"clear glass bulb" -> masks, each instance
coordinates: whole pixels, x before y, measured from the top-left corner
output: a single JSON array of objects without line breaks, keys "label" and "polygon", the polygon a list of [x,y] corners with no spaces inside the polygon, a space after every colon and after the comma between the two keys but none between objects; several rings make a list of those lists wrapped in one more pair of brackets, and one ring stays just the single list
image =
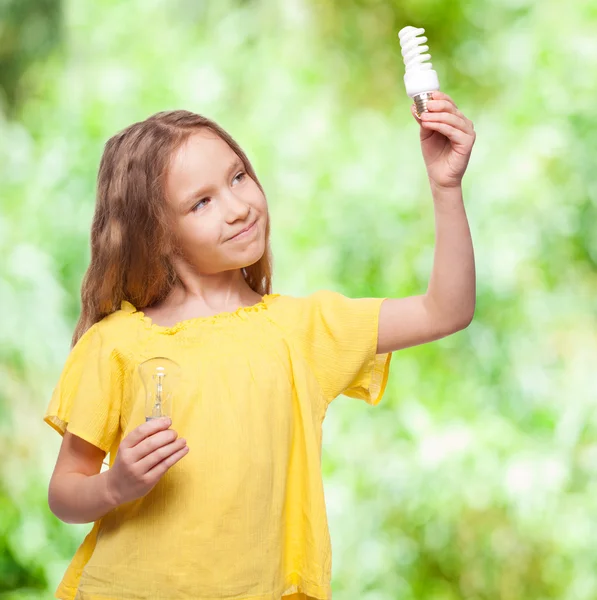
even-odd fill
[{"label": "clear glass bulb", "polygon": [[138,369],[146,392],[145,411],[145,415],[146,421],[166,416],[172,417],[173,392],[178,382],[181,370],[180,366],[175,362],[170,359],[163,357],[155,357],[145,361],[139,365]]},{"label": "clear glass bulb", "polygon": [[422,54],[429,50],[429,45],[421,45],[428,41],[428,37],[422,36],[426,29],[406,26],[397,33],[400,41],[405,68],[404,82],[408,96],[414,99],[417,116],[427,111],[427,101],[432,98],[432,92],[440,89],[437,73],[433,70],[431,62],[424,62],[431,59],[431,54]]}]

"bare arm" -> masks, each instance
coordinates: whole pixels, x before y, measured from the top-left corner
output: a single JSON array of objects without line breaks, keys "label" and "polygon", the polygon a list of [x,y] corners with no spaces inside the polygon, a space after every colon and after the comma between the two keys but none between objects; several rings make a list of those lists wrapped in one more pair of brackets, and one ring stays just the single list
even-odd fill
[{"label": "bare arm", "polygon": [[471,237],[460,187],[449,189],[432,188],[434,203],[436,230],[436,240],[433,267],[427,291],[424,295],[385,300],[381,305],[379,322],[378,353],[383,353],[421,344],[441,338],[467,327],[474,315],[476,282],[473,248]]},{"label": "bare arm", "polygon": [[54,515],[64,522],[71,524],[89,523],[98,520],[118,505],[111,495],[107,482],[108,471],[100,473],[102,463],[105,453],[100,449],[79,437],[65,431],[56,466],[49,485],[48,500],[50,509]]},{"label": "bare arm", "polygon": [[436,239],[433,268],[426,293],[422,295],[386,300],[382,303],[379,319],[378,353],[384,353],[433,341],[465,328],[472,320],[475,308],[476,282],[473,247],[462,195],[462,179],[467,167],[476,137],[473,122],[465,116],[447,94],[437,91],[427,105],[428,110],[419,117],[413,105],[410,110],[420,126],[421,147],[434,202]]},{"label": "bare arm", "polygon": [[171,421],[168,417],[143,423],[128,434],[121,442],[112,467],[100,474],[101,466],[105,453],[100,449],[66,430],[49,488],[48,500],[51,511],[60,519],[68,523],[88,523],[99,519],[118,506],[146,495],[169,469],[189,452],[185,438],[178,438],[177,431],[170,429]]}]

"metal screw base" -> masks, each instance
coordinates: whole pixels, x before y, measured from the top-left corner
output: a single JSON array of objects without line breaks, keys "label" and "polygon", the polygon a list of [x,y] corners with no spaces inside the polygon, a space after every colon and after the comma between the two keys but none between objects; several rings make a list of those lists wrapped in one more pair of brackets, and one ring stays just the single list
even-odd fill
[{"label": "metal screw base", "polygon": [[415,107],[417,115],[419,118],[423,112],[428,112],[427,106],[427,102],[432,99],[433,92],[424,92],[414,96],[413,99],[415,103]]}]

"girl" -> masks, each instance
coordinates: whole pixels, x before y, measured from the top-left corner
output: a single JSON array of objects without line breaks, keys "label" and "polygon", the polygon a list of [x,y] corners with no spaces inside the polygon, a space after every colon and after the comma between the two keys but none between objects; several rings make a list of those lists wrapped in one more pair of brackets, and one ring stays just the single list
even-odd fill
[{"label": "girl", "polygon": [[[186,111],[161,112],[124,130],[108,141],[99,168],[97,202],[91,232],[91,263],[82,283],[82,309],[70,353],[43,419],[64,437],[49,487],[49,507],[64,523],[95,523],[72,560],[55,594],[61,600],[126,600],[147,598],[203,600],[330,600],[331,551],[320,466],[323,421],[330,402],[341,393],[377,405],[385,389],[392,351],[434,340],[465,328],[472,319],[475,301],[475,277],[472,245],[460,186],[475,139],[474,127],[446,94],[437,92],[420,120],[420,139],[434,202],[437,238],[434,266],[426,294],[402,299],[367,298],[351,299],[327,290],[302,298],[272,293],[268,209],[264,192],[246,155],[230,136],[211,120]],[[145,400],[137,366],[155,355],[170,358],[182,367],[170,419],[145,420]],[[109,453],[109,469],[101,471],[102,460]]]}]

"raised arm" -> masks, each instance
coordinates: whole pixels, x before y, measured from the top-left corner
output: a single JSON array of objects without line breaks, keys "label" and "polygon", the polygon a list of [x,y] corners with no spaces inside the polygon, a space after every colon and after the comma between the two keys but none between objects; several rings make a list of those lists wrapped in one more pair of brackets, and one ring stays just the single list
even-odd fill
[{"label": "raised arm", "polygon": [[467,166],[476,136],[473,125],[458,109],[448,95],[435,91],[434,99],[427,104],[431,112],[423,113],[421,121],[413,110],[413,115],[420,125],[421,145],[430,183],[434,206],[436,233],[434,261],[427,291],[422,295],[386,300],[382,303],[379,318],[378,353],[384,353],[429,342],[444,337],[467,327],[472,320],[475,308],[476,283],[473,246],[463,200],[461,181]]},{"label": "raised arm", "polygon": [[378,353],[384,353],[436,340],[466,328],[473,318],[475,306],[475,269],[472,243],[462,198],[462,190],[458,189],[434,191],[436,232],[436,241],[433,267],[427,291],[424,295],[385,300],[381,305],[379,321]]}]

